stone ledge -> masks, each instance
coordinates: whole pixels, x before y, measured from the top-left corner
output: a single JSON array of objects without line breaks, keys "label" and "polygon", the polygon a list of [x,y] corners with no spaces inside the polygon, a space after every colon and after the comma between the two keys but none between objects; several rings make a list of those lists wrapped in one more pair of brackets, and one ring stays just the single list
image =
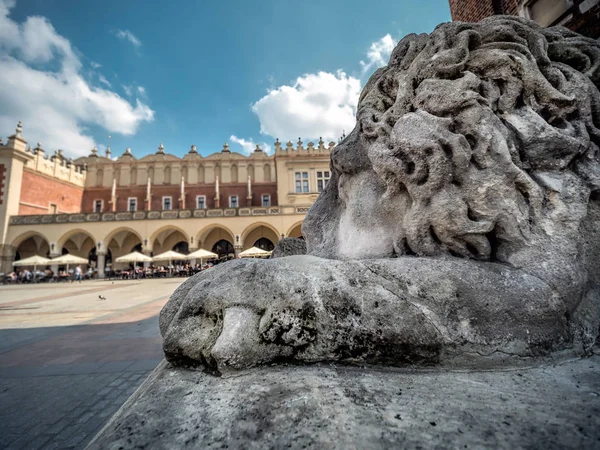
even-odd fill
[{"label": "stone ledge", "polygon": [[87,449],[152,448],[287,448],[368,449],[411,448],[592,448],[600,446],[600,355],[588,359],[574,360],[549,366],[485,372],[445,371],[421,371],[380,368],[364,368],[330,365],[264,367],[240,372],[233,376],[218,378],[202,372],[170,367],[164,360],[89,445]]}]

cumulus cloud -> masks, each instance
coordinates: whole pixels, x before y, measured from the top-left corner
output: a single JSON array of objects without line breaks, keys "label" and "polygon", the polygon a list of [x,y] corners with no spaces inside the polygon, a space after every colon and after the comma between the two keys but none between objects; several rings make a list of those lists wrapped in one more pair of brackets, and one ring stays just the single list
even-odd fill
[{"label": "cumulus cloud", "polygon": [[137,100],[133,105],[114,92],[91,84],[81,75],[81,62],[69,41],[57,33],[50,22],[45,17],[29,17],[19,24],[8,16],[15,2],[11,0],[0,0],[0,106],[0,131],[11,133],[19,119],[23,121],[25,137],[32,143],[41,142],[46,150],[61,148],[76,156],[87,154],[95,143],[88,130],[88,126],[98,126],[108,131],[132,136],[143,122],[153,120],[154,112],[145,104]]},{"label": "cumulus cloud", "polygon": [[[229,139],[232,142],[241,146],[245,154],[250,154],[254,151],[256,147],[256,143],[251,140],[247,140],[242,138],[238,138],[236,135],[231,135]],[[265,142],[261,142],[263,143],[259,143],[261,149],[267,153],[270,153],[271,149],[271,146]]]},{"label": "cumulus cloud", "polygon": [[372,70],[386,65],[395,46],[395,43],[390,34],[387,34],[377,41],[372,43],[367,54],[367,61],[360,61],[362,68],[362,75],[364,75]]},{"label": "cumulus cloud", "polygon": [[[323,139],[336,141],[342,134],[344,130],[349,131],[354,128],[356,110],[361,88],[361,79],[348,75],[340,69],[336,74],[325,72],[303,75],[297,78],[293,85],[284,85],[277,88],[270,88],[267,94],[252,105],[252,111],[259,117],[261,133],[284,140],[294,139],[298,136],[304,139]],[[374,69],[386,65],[396,43],[390,34],[386,35],[371,44],[364,60],[360,60],[361,70],[361,78]],[[269,75],[269,82],[273,81]]]},{"label": "cumulus cloud", "polygon": [[252,110],[259,117],[261,133],[284,140],[293,139],[300,136],[304,139],[317,139],[321,137],[326,140],[335,140],[340,137],[343,131],[352,129],[355,123],[356,106],[360,92],[360,80],[349,75],[339,70],[336,74],[321,72],[314,74],[306,74],[298,78],[292,86],[286,85],[270,90],[268,94],[252,105]]},{"label": "cumulus cloud", "polygon": [[141,46],[141,42],[131,31],[127,30],[116,29],[115,34],[119,39],[125,40],[129,42],[137,49]]}]

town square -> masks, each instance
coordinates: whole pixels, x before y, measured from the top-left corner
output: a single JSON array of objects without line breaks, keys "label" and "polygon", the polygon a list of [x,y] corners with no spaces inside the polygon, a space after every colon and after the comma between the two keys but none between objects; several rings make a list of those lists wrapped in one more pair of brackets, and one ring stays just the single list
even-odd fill
[{"label": "town square", "polygon": [[0,449],[50,449],[209,448],[213,449],[600,448],[600,0],[435,0],[390,2],[338,1],[294,3],[284,1],[180,3],[0,0]]}]

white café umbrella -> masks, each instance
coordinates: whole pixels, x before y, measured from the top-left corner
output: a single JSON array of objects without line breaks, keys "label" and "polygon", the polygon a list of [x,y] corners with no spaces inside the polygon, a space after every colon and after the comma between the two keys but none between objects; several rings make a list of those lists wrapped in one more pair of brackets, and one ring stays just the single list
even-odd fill
[{"label": "white caf\u00e9 umbrella", "polygon": [[[176,260],[174,261],[188,259],[188,257],[187,256],[172,250],[159,254],[151,258],[153,262],[164,261],[169,261],[169,266],[171,266],[171,261]],[[169,272],[171,269],[171,267],[169,267]]]},{"label": "white caf\u00e9 umbrella", "polygon": [[37,266],[46,266],[50,263],[50,259],[37,255],[35,255],[30,257],[13,262],[12,264],[14,267],[33,266],[34,268],[34,280],[36,276],[36,270]]},{"label": "white caf\u00e9 umbrella", "polygon": [[159,254],[151,258],[153,262],[163,261],[184,260],[189,259],[188,256],[182,254],[172,250]]},{"label": "white caf\u00e9 umbrella", "polygon": [[88,264],[88,259],[74,255],[68,254],[63,255],[50,260],[50,264],[62,265],[66,265],[66,270],[68,274],[69,265],[78,264]]},{"label": "white caf\u00e9 umbrella", "polygon": [[266,251],[257,247],[253,247],[251,248],[246,250],[240,253],[239,253],[238,257],[242,258],[246,258],[265,257],[271,255],[272,252],[268,251]]},{"label": "white caf\u00e9 umbrella", "polygon": [[116,258],[115,262],[120,263],[126,263],[151,262],[152,258],[139,252],[135,251],[130,253],[117,258]]},{"label": "white caf\u00e9 umbrella", "polygon": [[187,255],[188,260],[189,259],[200,259],[200,265],[202,265],[202,260],[205,259],[218,258],[218,254],[203,249],[199,249]]}]

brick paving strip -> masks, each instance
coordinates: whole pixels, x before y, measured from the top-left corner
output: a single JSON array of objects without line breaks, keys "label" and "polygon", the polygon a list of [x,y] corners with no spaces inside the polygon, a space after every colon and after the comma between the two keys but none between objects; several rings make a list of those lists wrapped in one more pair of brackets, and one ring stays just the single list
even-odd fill
[{"label": "brick paving strip", "polygon": [[[119,283],[69,290],[61,289],[63,294],[39,295],[36,288],[23,293],[39,297],[0,304],[0,316],[7,317],[7,324],[18,316],[28,328],[0,329],[0,449],[77,449],[84,448],[87,443],[135,390],[162,359],[162,342],[158,328],[158,313],[173,291],[175,282],[150,285],[142,292],[138,286],[143,283]],[[81,296],[72,303],[79,304],[78,310],[93,306],[89,311],[95,315],[80,322],[73,322],[69,316],[77,315],[75,311],[44,311],[44,301]],[[35,313],[2,310],[2,307],[19,307],[39,302],[40,309],[36,309]],[[44,314],[57,318],[63,313],[66,319],[55,322],[73,325],[45,325]],[[89,294],[106,292],[112,290],[106,303]],[[134,294],[136,304],[124,306],[121,299],[130,300]],[[99,305],[102,309],[92,310]]]},{"label": "brick paving strip", "polygon": [[26,299],[18,301],[5,303],[0,304],[0,308],[7,308],[13,306],[20,306],[35,303],[53,300],[57,300],[69,297],[78,296],[85,294],[107,291],[108,290],[116,289],[135,285],[141,283],[130,283],[126,284],[114,285],[98,287],[90,289],[51,295],[47,296],[30,299]]}]

